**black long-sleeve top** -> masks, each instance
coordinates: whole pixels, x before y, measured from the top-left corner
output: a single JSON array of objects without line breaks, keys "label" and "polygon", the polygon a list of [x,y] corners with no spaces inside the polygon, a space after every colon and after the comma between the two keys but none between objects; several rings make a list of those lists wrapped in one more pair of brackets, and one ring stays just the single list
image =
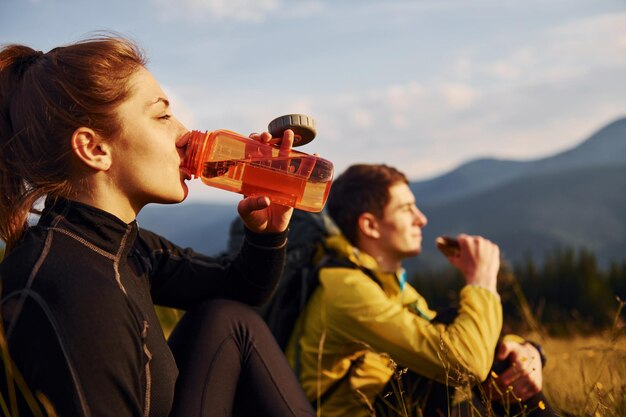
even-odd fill
[{"label": "black long-sleeve top", "polygon": [[[210,298],[231,298],[255,305],[263,302],[271,293],[279,278],[284,261],[286,234],[247,234],[239,254],[233,259],[208,257],[180,247],[153,233],[138,228],[136,222],[127,224],[111,214],[83,204],[63,199],[47,203],[37,226],[31,227],[20,242],[0,265],[2,315],[12,358],[33,393],[40,392],[47,397],[61,417],[111,416],[166,417],[172,405],[177,369],[154,310],[154,304],[185,309]],[[8,390],[4,376],[0,384],[4,394]]]}]

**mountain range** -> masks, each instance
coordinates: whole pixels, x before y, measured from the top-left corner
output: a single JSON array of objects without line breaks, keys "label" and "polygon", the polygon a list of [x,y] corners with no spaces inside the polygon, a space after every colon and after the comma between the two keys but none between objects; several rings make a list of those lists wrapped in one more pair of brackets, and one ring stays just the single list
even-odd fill
[{"label": "mountain range", "polygon": [[[600,129],[576,147],[549,157],[527,161],[492,159],[481,159],[470,161],[443,175],[427,180],[410,183],[419,207],[430,220],[424,230],[424,247],[422,255],[406,264],[408,271],[436,268],[445,262],[433,245],[437,235],[455,235],[459,233],[480,234],[498,243],[505,259],[515,262],[530,254],[540,262],[547,253],[558,248],[585,248],[595,253],[600,264],[626,260],[626,117],[615,121]],[[226,249],[229,224],[236,215],[235,206],[200,203],[186,203],[173,206],[152,205],[145,208],[138,218],[141,225],[162,234],[180,245],[193,247],[203,253],[216,254]]]}]

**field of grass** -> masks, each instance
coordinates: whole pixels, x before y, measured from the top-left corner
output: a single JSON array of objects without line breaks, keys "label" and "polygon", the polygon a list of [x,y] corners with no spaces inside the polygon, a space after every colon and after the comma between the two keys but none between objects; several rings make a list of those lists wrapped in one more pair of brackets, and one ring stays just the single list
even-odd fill
[{"label": "field of grass", "polygon": [[576,416],[611,417],[626,417],[626,335],[623,330],[591,336],[576,336],[565,338],[543,338],[542,345],[548,358],[544,370],[544,388],[547,395],[555,406]]},{"label": "field of grass", "polygon": [[[528,339],[539,342],[542,346],[547,357],[543,379],[544,391],[555,408],[570,416],[609,417],[626,417],[626,328],[621,321],[617,321],[611,330],[593,335],[579,335],[557,338],[537,333],[522,335]],[[168,309],[160,309],[159,314],[167,336],[171,328],[180,317],[181,312]]]},{"label": "field of grass", "polygon": [[[612,330],[594,335],[579,335],[562,338],[557,338],[535,334],[523,335],[528,339],[540,342],[548,359],[544,369],[544,391],[555,408],[564,412],[566,416],[605,417],[626,417],[626,329],[623,323],[616,323]],[[180,311],[170,309],[156,308],[167,336],[181,315]],[[0,396],[0,415],[9,417],[16,414],[11,410],[11,401],[4,392]],[[36,395],[46,409],[34,414],[41,416],[55,416],[45,398]],[[17,390],[24,392],[29,390],[21,383],[21,377],[14,375],[10,379],[16,378]],[[7,348],[4,339],[0,337],[0,347],[4,355],[3,360],[8,361]]]}]

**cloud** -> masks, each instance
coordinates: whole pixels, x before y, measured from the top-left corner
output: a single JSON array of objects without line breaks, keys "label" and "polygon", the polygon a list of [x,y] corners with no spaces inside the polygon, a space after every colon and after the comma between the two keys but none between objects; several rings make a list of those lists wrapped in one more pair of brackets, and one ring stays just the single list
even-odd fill
[{"label": "cloud", "polygon": [[281,0],[179,0],[175,2],[168,0],[152,0],[160,10],[161,17],[167,20],[197,20],[205,18],[209,18],[215,20],[232,20],[246,22],[258,22],[263,21],[269,16],[277,12],[281,5]]},{"label": "cloud", "polygon": [[512,81],[525,83],[558,82],[579,77],[585,72],[598,68],[626,67],[626,13],[602,15],[578,19],[562,25],[548,28],[533,35],[526,42],[522,42],[501,57],[490,60],[491,51],[484,50],[475,56],[471,66],[493,81]]},{"label": "cloud", "polygon": [[161,19],[168,21],[191,21],[196,22],[203,19],[207,19],[215,21],[232,21],[244,23],[261,23],[273,18],[309,18],[327,9],[323,2],[315,0],[302,1],[294,5],[281,0],[179,0],[174,2],[169,0],[151,0],[158,8]]},{"label": "cloud", "polygon": [[417,98],[424,93],[424,87],[414,81],[412,81],[405,85],[392,85],[387,88],[386,93],[386,101],[392,109],[399,111],[405,110],[412,107],[416,98]]},{"label": "cloud", "polygon": [[626,67],[626,46],[621,40],[626,34],[626,13],[610,15],[602,15],[578,20],[556,28],[547,32],[546,37],[548,41],[537,63],[550,69],[549,74],[577,76],[582,72],[597,68]]},{"label": "cloud", "polygon": [[535,48],[523,47],[516,50],[503,58],[497,59],[484,65],[483,70],[487,75],[500,80],[519,80],[526,76],[528,70],[536,64]]},{"label": "cloud", "polygon": [[474,88],[468,85],[458,84],[450,84],[446,83],[441,86],[441,91],[447,104],[453,109],[463,109],[472,105],[478,95]]},{"label": "cloud", "polygon": [[364,130],[372,127],[373,121],[372,115],[369,111],[362,109],[357,108],[350,112],[350,121],[353,126],[358,129],[362,129]]}]

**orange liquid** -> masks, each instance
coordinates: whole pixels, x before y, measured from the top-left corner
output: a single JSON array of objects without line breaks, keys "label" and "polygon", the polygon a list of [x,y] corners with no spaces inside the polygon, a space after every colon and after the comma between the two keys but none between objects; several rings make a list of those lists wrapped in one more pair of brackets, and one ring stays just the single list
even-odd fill
[{"label": "orange liquid", "polygon": [[313,181],[305,177],[286,173],[284,169],[273,167],[268,164],[241,160],[227,160],[225,161],[217,161],[205,162],[201,178],[205,184],[226,190],[240,193],[246,196],[268,196],[273,203],[294,207],[306,211],[318,212],[322,210],[327,199],[331,184],[330,178],[325,182]]}]

